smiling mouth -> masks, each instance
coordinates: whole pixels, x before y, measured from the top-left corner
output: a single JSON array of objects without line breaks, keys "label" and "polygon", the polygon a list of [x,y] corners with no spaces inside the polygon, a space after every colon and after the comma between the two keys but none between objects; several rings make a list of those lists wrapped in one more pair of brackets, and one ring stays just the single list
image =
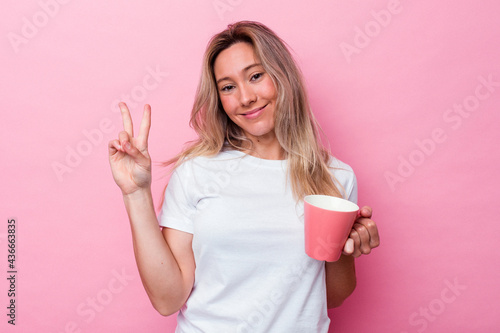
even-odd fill
[{"label": "smiling mouth", "polygon": [[242,115],[246,117],[248,117],[257,116],[260,111],[262,111],[267,105],[267,104],[262,107],[255,109],[245,113],[241,114]]}]

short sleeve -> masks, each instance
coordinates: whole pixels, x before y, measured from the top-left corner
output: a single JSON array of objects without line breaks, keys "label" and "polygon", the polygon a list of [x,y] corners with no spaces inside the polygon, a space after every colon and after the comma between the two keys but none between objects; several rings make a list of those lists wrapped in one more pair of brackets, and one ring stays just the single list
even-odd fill
[{"label": "short sleeve", "polygon": [[355,175],[353,171],[352,176],[352,178],[350,184],[350,190],[346,189],[347,199],[352,202],[356,204],[357,204],[358,198],[357,180]]},{"label": "short sleeve", "polygon": [[355,174],[353,170],[350,166],[339,160],[332,157],[330,162],[330,166],[337,185],[340,185],[340,190],[343,198],[357,204],[358,199],[358,195],[357,182]]},{"label": "short sleeve", "polygon": [[183,164],[174,170],[165,191],[165,196],[159,218],[159,222],[160,226],[171,228],[190,233],[194,233],[192,218],[196,211],[196,206],[192,198],[193,197],[188,189],[190,188],[188,183],[191,178],[186,173],[187,169],[184,164]]}]

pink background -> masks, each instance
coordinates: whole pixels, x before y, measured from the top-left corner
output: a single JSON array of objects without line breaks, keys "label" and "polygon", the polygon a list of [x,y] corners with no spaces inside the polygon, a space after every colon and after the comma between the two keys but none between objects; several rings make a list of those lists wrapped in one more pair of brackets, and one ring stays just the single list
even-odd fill
[{"label": "pink background", "polygon": [[[269,26],[290,45],[304,73],[314,110],[335,154],[353,167],[359,180],[360,205],[372,205],[383,244],[370,255],[357,260],[358,288],[342,306],[331,311],[331,332],[499,332],[500,293],[497,208],[499,201],[500,40],[499,1],[316,1],[180,0],[139,2],[117,1],[94,2],[59,0],[21,1],[2,4],[0,40],[1,174],[0,276],[7,276],[7,218],[17,218],[17,267],[16,327],[7,324],[7,278],[0,278],[1,332],[174,332],[175,316],[161,317],[150,305],[135,266],[129,224],[120,193],[112,179],[107,158],[107,142],[119,133],[122,121],[112,106],[118,100],[128,97],[137,126],[144,102],[152,105],[153,121],[149,149],[155,163],[171,158],[193,134],[187,123],[200,70],[201,58],[208,39],[231,22],[244,19],[257,20]],[[155,165],[153,192],[157,201],[166,182],[166,171]],[[480,82],[490,79],[489,89]]]}]

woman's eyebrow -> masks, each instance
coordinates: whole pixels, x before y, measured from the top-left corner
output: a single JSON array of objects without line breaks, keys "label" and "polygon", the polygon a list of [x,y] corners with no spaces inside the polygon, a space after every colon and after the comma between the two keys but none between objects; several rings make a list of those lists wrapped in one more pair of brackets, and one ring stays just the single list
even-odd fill
[{"label": "woman's eyebrow", "polygon": [[244,68],[243,71],[245,72],[252,68],[256,66],[261,66],[261,63],[255,63],[253,64],[252,64]]},{"label": "woman's eyebrow", "polygon": [[[260,63],[255,63],[253,64],[252,64],[244,68],[242,71],[245,72],[249,70],[254,67],[263,65]],[[222,81],[226,80],[230,80],[230,78],[228,77],[224,77],[217,80],[216,84],[218,84]]]}]

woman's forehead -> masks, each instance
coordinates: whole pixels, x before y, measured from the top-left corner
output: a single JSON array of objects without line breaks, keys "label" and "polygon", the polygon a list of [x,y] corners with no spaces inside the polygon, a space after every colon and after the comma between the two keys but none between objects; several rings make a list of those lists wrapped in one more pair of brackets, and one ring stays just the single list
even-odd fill
[{"label": "woman's forehead", "polygon": [[247,70],[252,66],[259,63],[258,59],[251,44],[244,42],[239,42],[220,52],[220,53],[215,60],[214,65],[214,73],[217,79],[227,76],[236,75]]}]

